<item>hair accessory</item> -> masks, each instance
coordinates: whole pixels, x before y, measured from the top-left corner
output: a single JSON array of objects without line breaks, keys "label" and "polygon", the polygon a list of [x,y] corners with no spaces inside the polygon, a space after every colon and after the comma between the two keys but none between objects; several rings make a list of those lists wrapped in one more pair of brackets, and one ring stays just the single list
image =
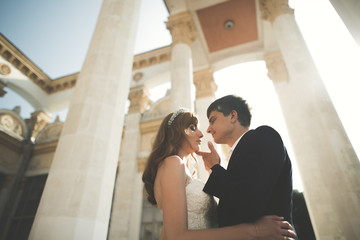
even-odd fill
[{"label": "hair accessory", "polygon": [[185,108],[181,108],[179,109],[173,113],[171,117],[168,122],[168,127],[170,127],[172,123],[177,116],[182,113],[189,112],[189,110]]}]

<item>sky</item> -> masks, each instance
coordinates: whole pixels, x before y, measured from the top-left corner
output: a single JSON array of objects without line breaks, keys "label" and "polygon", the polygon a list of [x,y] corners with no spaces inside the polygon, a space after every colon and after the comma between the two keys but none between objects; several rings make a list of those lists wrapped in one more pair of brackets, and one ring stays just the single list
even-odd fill
[{"label": "sky", "polygon": [[[103,0],[0,0],[0,32],[8,39],[52,79],[78,72],[80,72],[101,6]],[[289,0],[290,6],[295,9],[295,17],[301,32],[347,133],[358,156],[360,156],[360,114],[357,106],[360,102],[360,75],[358,68],[360,61],[360,49],[351,36],[328,0]],[[297,172],[295,159],[275,91],[271,81],[267,76],[267,70],[264,61],[256,61],[232,66],[215,72],[214,77],[218,87],[216,98],[229,94],[235,94],[246,98],[252,108],[253,120],[252,127],[264,124],[272,126],[279,131],[288,147],[290,155],[295,162],[294,184],[297,189],[302,190],[301,180]],[[171,36],[164,23],[167,19],[168,13],[162,0],[141,0],[140,18],[134,53],[137,54],[171,44]],[[14,93],[5,88],[8,93],[0,101],[0,108],[11,109],[18,105],[22,106],[21,114],[23,118],[29,118],[33,108]],[[153,101],[165,95],[165,89],[150,91]],[[65,118],[63,112],[61,121]]]}]

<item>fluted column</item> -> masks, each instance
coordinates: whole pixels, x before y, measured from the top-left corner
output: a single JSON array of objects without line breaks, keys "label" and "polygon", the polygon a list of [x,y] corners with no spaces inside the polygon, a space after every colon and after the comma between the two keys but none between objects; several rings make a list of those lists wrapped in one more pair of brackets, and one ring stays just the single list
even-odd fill
[{"label": "fluted column", "polygon": [[360,1],[358,0],[330,0],[331,3],[343,21],[349,31],[359,46],[360,46]]},{"label": "fluted column", "polygon": [[[215,93],[217,89],[217,86],[213,77],[213,70],[210,68],[206,68],[194,72],[194,84],[196,88],[195,112],[199,120],[199,126],[201,131],[203,132],[204,136],[202,140],[201,147],[202,151],[209,151],[207,144],[208,141],[212,141],[216,147],[216,145],[213,141],[211,135],[205,133],[209,124],[207,116],[207,109],[210,104],[215,100]],[[208,178],[208,174],[205,169],[203,161],[199,157],[198,177],[205,182]]]},{"label": "fluted column", "polygon": [[109,236],[109,240],[116,239],[139,239],[141,217],[142,189],[141,174],[138,174],[137,167],[137,160],[140,141],[140,125],[141,115],[146,109],[150,102],[148,97],[149,95],[146,88],[143,86],[139,86],[131,88],[129,96],[130,104],[129,110],[125,120],[125,130],[116,182],[114,196]]},{"label": "fluted column", "polygon": [[108,226],[112,201],[114,184],[124,119],[125,107],[130,85],[134,45],[140,6],[140,0],[104,0],[82,70],[81,71],[71,100],[69,112],[60,137],[46,184],[30,235],[30,239],[42,240],[57,239],[98,240],[107,238]]},{"label": "fluted column", "polygon": [[310,215],[317,239],[360,239],[360,231],[358,227],[360,223],[360,168],[359,161],[354,151],[323,83],[318,73],[310,54],[297,26],[293,14],[293,10],[289,8],[286,0],[261,0],[263,18],[270,21],[281,52],[273,52],[265,55],[266,64],[269,70],[269,75],[273,82],[278,95],[296,157],[304,188],[304,193]]},{"label": "fluted column", "polygon": [[191,43],[195,38],[194,25],[191,16],[188,12],[183,12],[172,15],[168,18],[167,27],[170,31],[172,36],[171,67],[171,90],[170,94],[171,98],[170,107],[170,111],[174,111],[180,107],[185,107],[192,111],[193,111],[194,100],[191,92],[193,88],[193,71],[192,60]]}]

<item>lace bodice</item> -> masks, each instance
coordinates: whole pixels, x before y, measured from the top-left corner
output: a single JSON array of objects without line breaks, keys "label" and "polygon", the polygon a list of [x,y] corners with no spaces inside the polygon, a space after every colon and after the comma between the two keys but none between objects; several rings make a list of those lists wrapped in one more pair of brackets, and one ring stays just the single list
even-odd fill
[{"label": "lace bodice", "polygon": [[201,229],[212,228],[217,227],[217,205],[213,197],[203,192],[204,183],[196,179],[193,179],[187,184],[186,189],[187,206],[188,214],[188,229]]}]

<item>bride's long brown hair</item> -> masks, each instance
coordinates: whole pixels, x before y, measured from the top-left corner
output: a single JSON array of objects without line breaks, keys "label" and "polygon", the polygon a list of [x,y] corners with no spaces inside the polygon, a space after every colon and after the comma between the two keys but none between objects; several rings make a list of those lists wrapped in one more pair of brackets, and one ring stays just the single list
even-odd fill
[{"label": "bride's long brown hair", "polygon": [[[189,112],[184,112],[177,115],[169,127],[168,123],[173,113],[171,113],[164,118],[157,133],[155,140],[152,147],[152,150],[147,160],[146,166],[144,172],[142,176],[142,181],[144,182],[144,186],[148,196],[147,199],[151,204],[156,205],[156,200],[154,194],[154,184],[158,169],[160,165],[166,157],[178,154],[180,147],[182,143],[185,139],[185,129],[189,127],[192,123],[197,126],[198,122],[197,117],[193,113]],[[193,158],[197,164],[196,158],[192,155]]]}]

